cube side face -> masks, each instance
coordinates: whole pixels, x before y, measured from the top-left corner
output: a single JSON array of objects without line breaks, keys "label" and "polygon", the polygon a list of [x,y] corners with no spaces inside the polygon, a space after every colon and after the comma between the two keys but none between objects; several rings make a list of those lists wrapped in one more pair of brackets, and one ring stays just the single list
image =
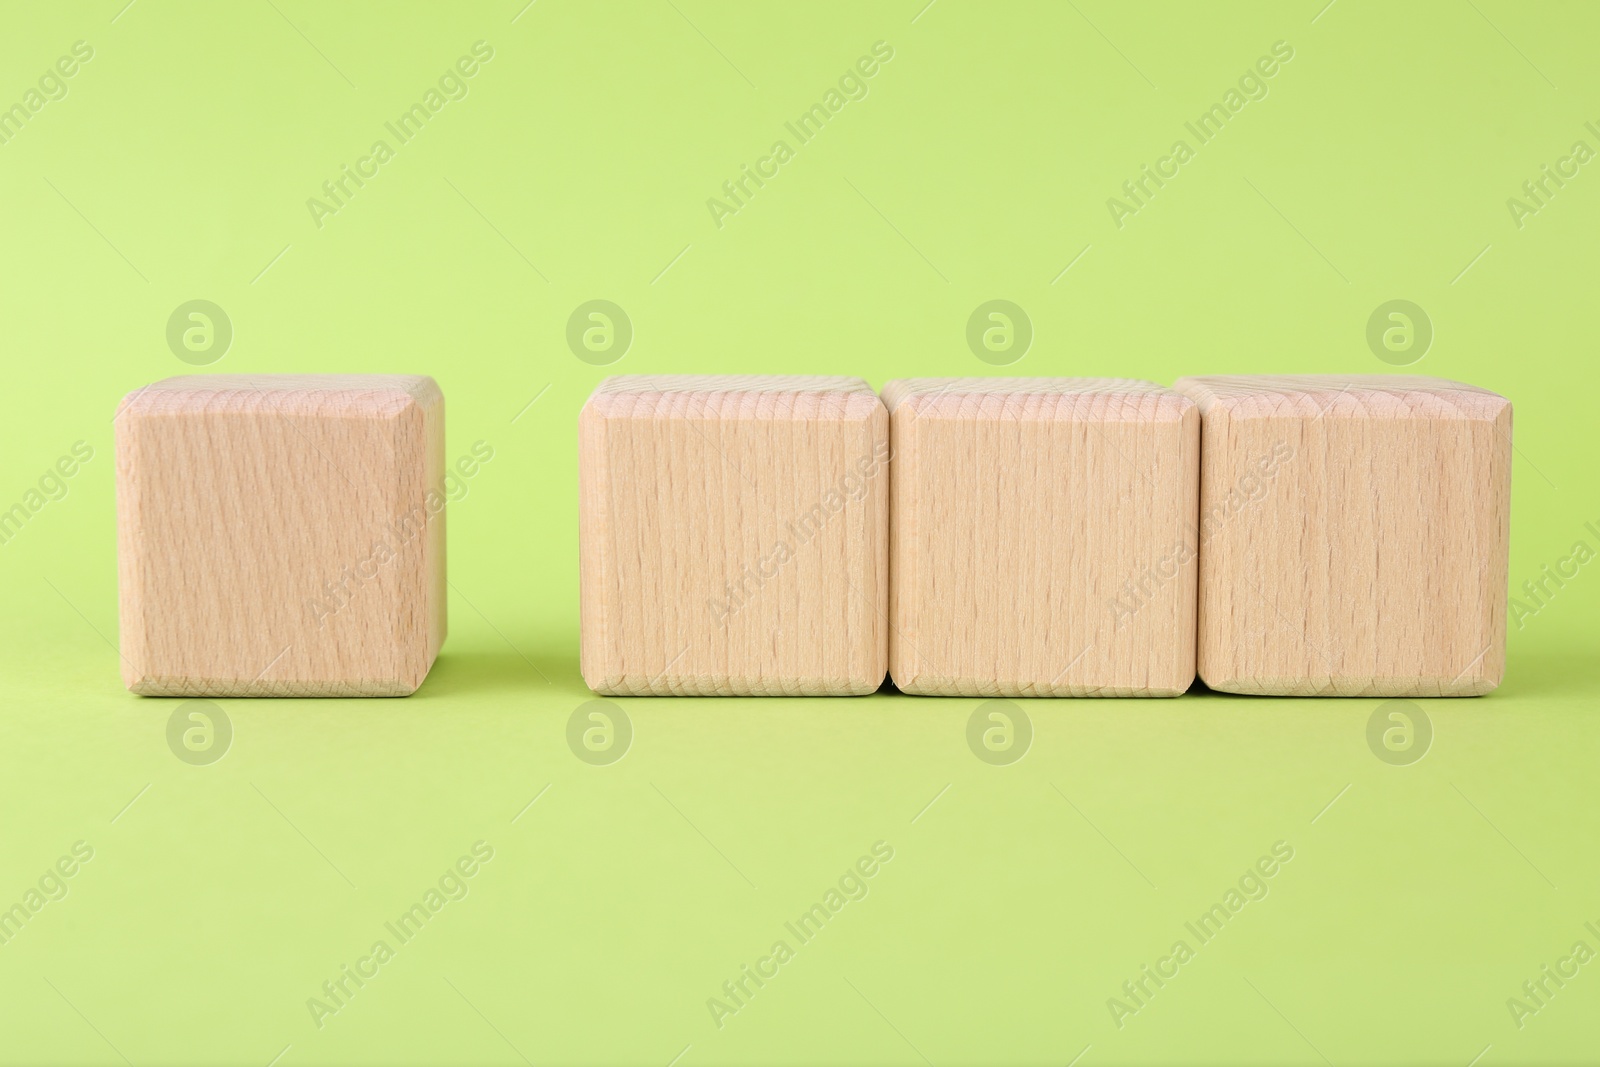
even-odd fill
[{"label": "cube side face", "polygon": [[418,403],[405,406],[393,420],[393,439],[405,522],[397,518],[389,527],[388,547],[398,555],[410,551],[409,565],[399,560],[402,579],[401,615],[397,621],[397,647],[409,651],[398,661],[403,672],[396,678],[405,696],[422,686],[448,634],[447,501],[445,481],[445,400],[436,387]]},{"label": "cube side face", "polygon": [[442,471],[444,411],[435,386],[434,397],[388,396],[374,413],[298,414],[290,419],[270,404],[200,395],[192,403],[163,398],[158,412],[131,407],[118,418],[119,565],[125,684],[137,694],[171,696],[400,696],[415,691],[430,668],[444,635],[443,500],[437,490]]},{"label": "cube side face", "polygon": [[1196,516],[1198,497],[1199,416],[1192,402],[1169,393],[1118,397],[941,397],[931,404],[908,398],[893,406],[891,675],[901,691],[918,695],[1002,696],[1177,696],[1188,690],[1195,677]]},{"label": "cube side face", "polygon": [[1421,696],[1481,695],[1498,686],[1504,673],[1510,461],[1510,406],[1476,399],[1471,411],[1408,415],[1388,407],[1376,414],[1342,411],[1321,415],[1220,402],[1204,415],[1199,671],[1207,685],[1220,691],[1268,695]]},{"label": "cube side face", "polygon": [[589,687],[599,693],[614,694],[623,680],[621,645],[618,617],[621,606],[612,592],[622,589],[616,577],[615,543],[611,535],[606,420],[591,400],[579,414],[579,567],[580,673]]},{"label": "cube side face", "polygon": [[581,671],[590,688],[607,695],[850,695],[876,691],[888,669],[884,614],[887,598],[887,414],[873,393],[822,399],[769,392],[738,395],[662,394],[606,403],[598,391],[580,415],[580,531]]}]

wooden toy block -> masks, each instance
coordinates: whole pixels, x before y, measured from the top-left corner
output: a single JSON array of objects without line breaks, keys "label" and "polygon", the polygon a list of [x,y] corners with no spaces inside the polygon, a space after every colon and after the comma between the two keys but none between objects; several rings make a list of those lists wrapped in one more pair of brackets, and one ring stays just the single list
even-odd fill
[{"label": "wooden toy block", "polygon": [[623,376],[606,379],[591,396],[580,414],[580,517],[581,671],[591,689],[610,695],[836,695],[873,693],[886,674],[888,419],[881,401],[865,382],[854,378],[742,376]]},{"label": "wooden toy block", "polygon": [[890,413],[892,449],[890,670],[895,683],[904,693],[971,696],[1177,696],[1195,679],[1195,565],[1193,541],[1198,499],[1199,417],[1193,401],[1153,383],[1118,379],[968,378],[893,380],[882,392]]},{"label": "wooden toy block", "polygon": [[444,640],[446,619],[442,393],[429,377],[361,375],[217,375],[168,378],[128,396],[115,419],[123,680],[134,693],[163,696],[404,696],[419,688]]},{"label": "wooden toy block", "polygon": [[1205,684],[1219,691],[1248,694],[1370,696],[1461,696],[1487,693],[1500,683],[1504,670],[1512,413],[1508,400],[1484,389],[1433,378],[1405,376],[1187,377],[1174,385],[1201,405],[1203,431],[1198,671]]}]

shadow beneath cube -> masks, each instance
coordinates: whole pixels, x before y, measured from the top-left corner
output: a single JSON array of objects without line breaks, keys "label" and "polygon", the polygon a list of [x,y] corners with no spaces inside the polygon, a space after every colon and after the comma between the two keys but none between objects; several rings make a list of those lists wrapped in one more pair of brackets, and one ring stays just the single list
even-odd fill
[{"label": "shadow beneath cube", "polygon": [[1505,696],[1549,698],[1591,696],[1594,690],[1594,670],[1595,656],[1592,649],[1568,647],[1527,650],[1514,649],[1509,653],[1505,679],[1502,684],[1490,697]]},{"label": "shadow beneath cube", "polygon": [[1192,683],[1186,692],[1185,697],[1222,695],[1210,689],[1201,679],[1197,673]]},{"label": "shadow beneath cube", "polygon": [[497,695],[523,697],[547,697],[564,694],[579,698],[590,694],[582,681],[575,656],[525,657],[512,649],[451,651],[447,649],[439,655],[427,679],[411,699],[426,699],[464,695]]}]

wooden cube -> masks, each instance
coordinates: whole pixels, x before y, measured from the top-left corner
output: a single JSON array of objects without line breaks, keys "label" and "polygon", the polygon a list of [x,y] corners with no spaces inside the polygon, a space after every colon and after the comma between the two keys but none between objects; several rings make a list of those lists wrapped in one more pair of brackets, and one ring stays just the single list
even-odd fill
[{"label": "wooden cube", "polygon": [[890,668],[894,683],[906,693],[969,696],[1176,696],[1188,690],[1195,676],[1195,530],[1198,490],[1199,418],[1193,401],[1153,383],[1118,379],[970,378],[900,380],[885,385],[893,445]]},{"label": "wooden cube", "polygon": [[169,378],[128,396],[116,418],[123,681],[134,693],[162,696],[402,696],[420,687],[444,639],[446,620],[442,394],[431,377],[366,375],[218,375]]},{"label": "wooden cube", "polygon": [[875,393],[859,378],[626,376],[606,379],[591,396],[580,414],[580,513],[581,673],[592,690],[613,695],[833,695],[873,693],[886,677],[888,416]]},{"label": "wooden cube", "polygon": [[1498,394],[1450,381],[1408,376],[1187,377],[1174,386],[1196,400],[1202,411],[1202,501],[1198,671],[1211,689],[1246,694],[1372,696],[1457,696],[1485,694],[1500,683],[1504,670],[1512,406]]}]

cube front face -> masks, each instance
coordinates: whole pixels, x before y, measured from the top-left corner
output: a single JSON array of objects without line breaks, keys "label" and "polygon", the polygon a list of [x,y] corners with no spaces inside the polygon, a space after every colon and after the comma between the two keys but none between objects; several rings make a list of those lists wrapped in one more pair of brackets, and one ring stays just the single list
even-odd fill
[{"label": "cube front face", "polygon": [[1194,403],[1153,383],[1108,379],[916,379],[887,383],[883,394],[891,412],[892,469],[890,668],[897,687],[911,694],[972,696],[1175,696],[1187,691],[1195,676],[1195,557],[1199,423]]},{"label": "cube front face", "polygon": [[1436,379],[1408,377],[1193,378],[1178,382],[1203,408],[1199,673],[1208,686],[1219,691],[1266,695],[1455,696],[1484,694],[1499,685],[1504,673],[1511,426],[1510,402],[1490,392]]},{"label": "cube front face", "polygon": [[834,695],[871,693],[882,684],[886,671],[888,438],[886,411],[874,392],[859,379],[661,376],[624,376],[603,382],[580,415],[580,500],[581,670],[590,688],[611,695]]},{"label": "cube front face", "polygon": [[443,398],[432,378],[392,376],[217,376],[173,378],[131,395],[116,419],[123,675],[135,693],[168,696],[399,696],[415,691],[431,666],[445,634]]}]

